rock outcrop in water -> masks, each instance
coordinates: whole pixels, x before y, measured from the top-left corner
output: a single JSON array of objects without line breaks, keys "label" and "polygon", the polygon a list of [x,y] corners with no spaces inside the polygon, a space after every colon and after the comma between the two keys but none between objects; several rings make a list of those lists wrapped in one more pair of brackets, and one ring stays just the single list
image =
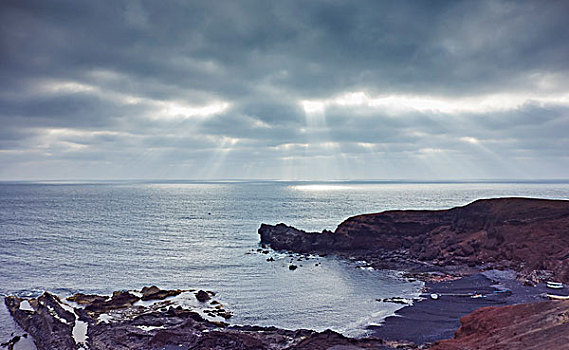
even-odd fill
[{"label": "rock outcrop in water", "polygon": [[565,282],[569,282],[569,201],[520,198],[480,199],[466,206],[445,210],[398,210],[354,216],[341,223],[334,232],[310,233],[281,224],[275,226],[262,224],[260,228],[261,243],[270,245],[274,249],[301,252],[349,254],[370,259],[380,265],[390,260],[395,261],[395,266],[410,263],[428,264],[428,266],[489,266],[501,268],[510,268],[538,278],[550,276]]},{"label": "rock outcrop in water", "polygon": [[78,294],[64,301],[48,292],[37,298],[26,299],[15,297],[6,297],[5,302],[12,316],[21,327],[33,337],[39,350],[112,350],[152,349],[177,348],[198,350],[223,349],[248,350],[277,350],[281,349],[296,350],[323,349],[392,349],[379,339],[357,339],[347,338],[333,331],[316,332],[309,330],[285,330],[273,327],[243,326],[232,326],[215,319],[229,311],[224,310],[220,303],[214,300],[206,304],[199,302],[201,309],[189,306],[196,300],[197,293],[177,290],[173,291],[161,290],[156,287],[148,287],[139,292],[115,292],[111,297],[92,295]]}]

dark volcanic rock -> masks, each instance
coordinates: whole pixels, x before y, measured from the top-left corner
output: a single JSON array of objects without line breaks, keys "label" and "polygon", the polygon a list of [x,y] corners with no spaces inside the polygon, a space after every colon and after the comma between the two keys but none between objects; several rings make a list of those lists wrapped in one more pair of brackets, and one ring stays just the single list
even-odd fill
[{"label": "dark volcanic rock", "polygon": [[104,313],[113,310],[125,308],[132,306],[136,301],[140,300],[140,298],[132,294],[127,291],[115,291],[110,299],[106,298],[104,302],[101,298],[96,299],[95,298],[93,302],[86,305],[85,310],[97,313]]},{"label": "dark volcanic rock", "polygon": [[72,330],[75,323],[75,316],[70,312],[62,308],[59,298],[47,292],[46,292],[38,298],[27,301],[34,311],[22,309],[21,304],[25,300],[11,296],[5,297],[5,303],[12,316],[19,326],[31,335],[34,339],[38,350],[69,349],[75,349],[76,344],[72,336]]},{"label": "dark volcanic rock", "polygon": [[202,290],[199,290],[195,295],[197,300],[201,302],[205,302],[211,299],[211,296],[206,292]]},{"label": "dark volcanic rock", "polygon": [[85,305],[97,303],[102,303],[109,299],[109,298],[105,296],[95,295],[90,295],[81,293],[77,293],[74,295],[66,298],[66,300],[75,302],[76,303],[81,305]]},{"label": "dark volcanic rock", "polygon": [[539,350],[543,349],[560,350],[569,348],[569,301],[548,301],[510,306],[481,308],[466,316],[461,319],[462,326],[455,334],[453,339],[441,341],[430,347],[431,350],[491,349],[516,349]]},{"label": "dark volcanic rock", "polygon": [[306,232],[281,223],[275,226],[262,224],[259,230],[261,237],[261,243],[269,244],[274,250],[289,250],[302,253],[326,251],[331,250],[342,250],[351,248],[351,241],[345,237],[340,235],[336,235],[329,231],[324,230],[320,233],[312,232]]},{"label": "dark volcanic rock", "polygon": [[[85,308],[100,309],[102,304],[115,300],[115,304],[105,304],[122,307],[115,309],[111,308],[110,319],[97,319],[101,316],[94,311],[86,312],[76,309],[76,313],[81,314],[88,326],[85,347],[76,344],[71,332],[76,321],[73,313],[66,311],[61,300],[47,292],[37,299],[28,299],[24,301],[32,307],[19,307],[24,300],[16,297],[6,297],[6,304],[16,321],[34,338],[39,350],[75,350],[86,347],[90,350],[120,350],[178,348],[198,350],[225,349],[250,350],[319,349],[387,349],[380,339],[359,340],[347,338],[335,332],[327,331],[320,333],[308,330],[285,330],[274,327],[242,326],[229,326],[224,323],[211,321],[203,318],[198,312],[180,306],[174,306],[175,301],[171,300],[157,301],[151,304],[133,306],[132,294],[125,292],[116,292],[110,300],[105,297],[98,298],[92,295],[87,298],[80,297],[73,298],[85,302]],[[149,287],[144,290],[149,296],[158,293],[158,288]],[[194,298],[193,294],[188,293],[179,297]],[[213,292],[200,291],[210,298]],[[88,299],[94,303],[89,304]]]},{"label": "dark volcanic rock", "polygon": [[569,201],[520,198],[500,198],[475,201],[468,205],[447,210],[401,210],[355,216],[348,219],[339,225],[335,232],[309,233],[281,224],[275,226],[261,225],[259,232],[262,244],[269,244],[273,249],[321,253],[347,253],[381,257],[381,262],[389,259],[417,261],[434,266],[460,265],[465,266],[487,265],[513,269],[526,273],[536,270],[550,270],[555,278],[565,282],[569,282]]},{"label": "dark volcanic rock", "polygon": [[143,295],[141,299],[145,301],[150,300],[161,300],[171,296],[175,296],[180,294],[183,290],[162,290],[155,286],[150,286],[152,287],[143,287],[141,291]]},{"label": "dark volcanic rock", "polygon": [[171,308],[166,312],[154,310],[137,317],[132,320],[124,319],[111,323],[101,323],[90,325],[88,334],[90,349],[103,350],[115,349],[119,350],[136,349],[151,349],[180,344],[191,345],[195,344],[202,331],[218,328],[219,324],[206,321],[199,314],[188,310]]},{"label": "dark volcanic rock", "polygon": [[340,334],[330,330],[326,330],[320,333],[316,333],[312,334],[295,345],[286,349],[289,350],[326,350],[330,349],[347,350],[370,349],[385,349],[383,340],[377,339],[367,339],[359,340],[351,338],[348,338]]},{"label": "dark volcanic rock", "polygon": [[0,344],[0,346],[9,348],[7,349],[9,350],[13,350],[15,345],[15,344],[19,342],[21,338],[21,336],[17,335],[15,336],[14,336],[8,341]]}]

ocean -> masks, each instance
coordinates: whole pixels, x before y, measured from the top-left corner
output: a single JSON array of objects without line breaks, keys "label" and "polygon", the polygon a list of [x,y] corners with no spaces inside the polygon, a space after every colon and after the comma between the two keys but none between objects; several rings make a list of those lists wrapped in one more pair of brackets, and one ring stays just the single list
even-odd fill
[{"label": "ocean", "polygon": [[[64,296],[76,293],[109,293],[115,290],[136,289],[151,285],[177,289],[201,288],[215,291],[219,301],[235,314],[230,323],[324,330],[329,328],[350,336],[365,336],[367,325],[376,324],[401,306],[375,300],[396,296],[411,297],[418,294],[423,284],[404,280],[397,271],[376,271],[365,267],[365,262],[340,260],[332,256],[316,257],[307,260],[281,252],[258,253],[259,241],[257,230],[261,223],[274,224],[282,222],[306,230],[333,229],[349,216],[392,209],[438,209],[464,205],[480,198],[516,196],[569,199],[569,182],[440,183],[378,182],[193,181],[99,182],[0,183],[0,295],[37,296],[45,290]],[[3,304],[0,313],[0,341],[6,341],[15,328]],[[291,261],[300,268],[293,271],[287,269]]]}]

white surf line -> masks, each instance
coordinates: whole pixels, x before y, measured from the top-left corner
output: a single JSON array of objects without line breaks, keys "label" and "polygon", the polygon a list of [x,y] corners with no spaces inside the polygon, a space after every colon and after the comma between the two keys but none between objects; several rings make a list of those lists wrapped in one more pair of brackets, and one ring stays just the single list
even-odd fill
[{"label": "white surf line", "polygon": [[[151,308],[157,305],[159,306],[164,303],[169,303],[163,305],[166,307],[175,307],[179,306],[183,308],[197,313],[206,320],[223,322],[227,321],[221,316],[213,316],[205,312],[206,309],[213,309],[215,306],[209,303],[199,303],[195,297],[195,291],[183,291],[182,293],[159,300],[150,300],[146,301],[140,300],[134,303],[133,306],[141,306]],[[221,303],[216,305],[222,305]]]},{"label": "white surf line", "polygon": [[44,305],[48,308],[49,312],[51,315],[62,323],[68,325],[69,325],[69,322],[63,318],[58,315],[54,308],[49,305]]},{"label": "white surf line", "polygon": [[102,314],[100,314],[97,318],[97,323],[103,322],[104,323],[111,323],[109,322],[113,319],[110,314],[104,313]]}]

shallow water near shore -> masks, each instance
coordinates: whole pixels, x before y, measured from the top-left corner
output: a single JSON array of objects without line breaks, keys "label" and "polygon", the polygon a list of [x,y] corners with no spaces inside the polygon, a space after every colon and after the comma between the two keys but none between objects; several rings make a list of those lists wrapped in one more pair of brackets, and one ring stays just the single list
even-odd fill
[{"label": "shallow water near shore", "polygon": [[[163,288],[201,288],[216,291],[220,301],[234,313],[231,323],[269,325],[290,328],[333,329],[352,336],[365,335],[367,325],[377,323],[397,309],[400,305],[376,302],[378,298],[415,296],[422,284],[403,280],[394,271],[374,271],[363,268],[364,263],[348,262],[332,257],[312,257],[308,260],[282,253],[257,251],[259,239],[257,232],[260,223],[274,224],[282,222],[307,230],[333,229],[348,216],[391,209],[440,209],[466,204],[478,198],[517,196],[569,199],[569,185],[565,183],[411,183],[343,182],[323,183],[286,182],[118,182],[114,183],[0,183],[0,293],[35,297],[45,289],[64,296],[77,292],[108,293],[120,289],[136,289],[153,284]],[[13,330],[13,324],[0,319],[0,340],[5,341]],[[288,268],[291,263],[299,267],[293,271]]]}]

